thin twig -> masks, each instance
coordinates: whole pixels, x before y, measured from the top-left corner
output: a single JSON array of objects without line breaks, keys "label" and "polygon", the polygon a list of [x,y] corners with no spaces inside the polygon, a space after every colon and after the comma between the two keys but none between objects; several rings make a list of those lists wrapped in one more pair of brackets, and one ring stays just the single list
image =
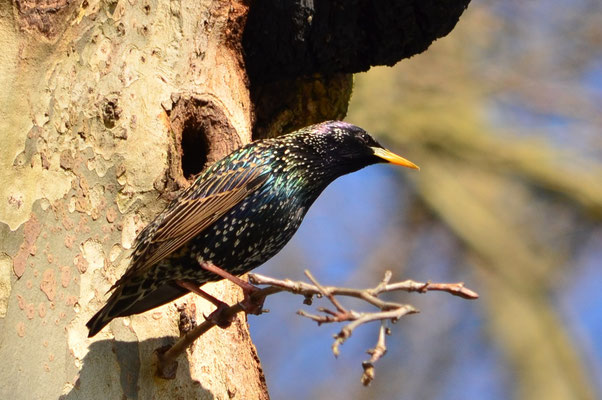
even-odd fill
[{"label": "thin twig", "polygon": [[363,362],[362,365],[364,372],[362,376],[361,381],[364,386],[368,386],[373,380],[375,375],[374,370],[374,363],[376,362],[386,354],[387,350],[385,341],[386,335],[390,334],[390,330],[387,327],[385,321],[382,321],[379,331],[378,339],[376,344],[374,348],[368,350],[367,353],[371,355],[371,358],[368,360]]},{"label": "thin twig", "polygon": [[345,342],[351,335],[355,329],[361,325],[366,323],[380,320],[381,321],[392,320],[390,321],[395,322],[405,315],[417,313],[419,312],[417,309],[410,305],[400,305],[400,307],[394,310],[368,313],[359,313],[357,317],[350,323],[341,329],[339,333],[334,336],[335,340],[332,346],[332,350],[335,356],[339,356],[339,346]]}]

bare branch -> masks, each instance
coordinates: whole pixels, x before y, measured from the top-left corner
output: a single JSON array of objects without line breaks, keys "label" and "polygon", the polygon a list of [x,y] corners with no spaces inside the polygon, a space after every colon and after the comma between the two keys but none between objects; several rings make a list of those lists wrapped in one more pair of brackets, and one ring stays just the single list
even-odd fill
[{"label": "bare branch", "polygon": [[[475,292],[465,287],[463,282],[453,283],[442,283],[420,282],[409,280],[391,284],[388,283],[391,277],[386,275],[391,271],[386,271],[385,276],[388,280],[384,279],[377,287],[370,289],[357,289],[329,286],[322,286],[323,291],[337,297],[338,296],[355,297],[366,301],[380,308],[382,304],[387,304],[375,297],[383,293],[396,291],[417,292],[424,293],[431,290],[438,291],[444,291],[457,296],[468,299],[476,299],[480,296]],[[277,287],[285,291],[306,296],[318,295],[322,295],[320,289],[313,285],[300,281],[292,281],[288,279],[281,280],[258,274],[249,274],[249,278],[250,282],[256,285],[268,285],[273,287]]]},{"label": "bare branch", "polygon": [[[304,304],[311,305],[313,296],[324,297],[334,306],[334,310],[324,307],[317,308],[318,314],[312,314],[299,309],[298,314],[320,324],[329,323],[347,323],[334,337],[332,351],[336,357],[340,352],[339,347],[349,338],[357,327],[370,322],[381,321],[377,345],[368,351],[372,358],[363,363],[364,373],[362,377],[362,384],[367,385],[374,379],[374,365],[386,352],[385,335],[389,333],[387,322],[395,322],[405,315],[416,313],[419,311],[411,305],[384,301],[377,297],[383,293],[402,291],[424,293],[428,291],[444,291],[453,295],[468,299],[478,299],[478,293],[464,287],[464,283],[442,283],[420,282],[409,280],[389,284],[393,274],[387,270],[381,282],[374,288],[358,289],[330,286],[324,286],[306,269],[305,274],[312,283],[276,279],[257,274],[249,274],[249,281],[254,284],[266,286],[251,293],[249,301],[260,301],[273,294],[284,291],[304,296]],[[236,314],[246,310],[242,301],[231,306],[220,307],[207,317],[205,321],[181,337],[179,341],[168,349],[157,349],[157,376],[168,379],[174,379],[177,367],[177,357],[189,347],[196,339],[215,326],[224,327],[228,326]],[[353,297],[362,300],[379,310],[370,312],[359,312],[345,308],[335,296]]]},{"label": "bare branch", "polygon": [[425,293],[428,291],[444,291],[456,296],[458,296],[467,299],[476,299],[480,296],[475,292],[465,287],[463,282],[453,283],[433,283],[429,282],[423,283],[410,280],[405,281],[385,286],[384,292],[401,290],[410,292],[417,291],[415,292]]}]

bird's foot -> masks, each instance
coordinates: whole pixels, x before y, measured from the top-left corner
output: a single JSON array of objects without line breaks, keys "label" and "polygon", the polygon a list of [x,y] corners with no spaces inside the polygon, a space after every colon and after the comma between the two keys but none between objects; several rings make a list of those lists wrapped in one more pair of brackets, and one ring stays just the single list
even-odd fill
[{"label": "bird's foot", "polygon": [[228,315],[224,312],[230,308],[226,303],[222,302],[212,313],[208,315],[204,315],[205,319],[210,321],[217,326],[223,329],[228,328],[232,323],[234,319],[235,315]]},{"label": "bird's foot", "polygon": [[258,293],[261,290],[255,286],[251,284],[247,283],[251,288],[243,288],[243,292],[244,298],[240,303],[242,307],[247,314],[259,315],[268,311],[263,309],[263,306],[266,296]]}]

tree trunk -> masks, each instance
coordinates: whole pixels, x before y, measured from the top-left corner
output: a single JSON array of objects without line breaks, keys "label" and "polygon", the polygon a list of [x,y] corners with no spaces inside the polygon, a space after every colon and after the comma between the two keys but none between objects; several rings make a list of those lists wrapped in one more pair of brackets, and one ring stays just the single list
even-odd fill
[{"label": "tree trunk", "polygon": [[[351,88],[351,73],[377,63],[392,63],[424,49],[432,40],[450,31],[467,1],[450,1],[450,12],[429,22],[444,28],[407,34],[405,43],[422,43],[386,53],[387,58],[364,60],[362,52],[352,53],[359,65],[338,64],[330,58],[315,58],[316,64],[306,68],[287,70],[281,59],[277,83],[260,71],[274,39],[288,40],[282,35],[263,43],[261,26],[269,28],[269,15],[256,12],[244,43],[249,59],[243,60],[243,33],[250,6],[245,1],[89,0],[78,1],[60,0],[1,0],[0,5],[0,38],[4,54],[0,64],[0,131],[2,136],[0,202],[0,355],[6,366],[0,372],[0,398],[22,399],[203,398],[263,399],[268,397],[263,374],[243,316],[226,330],[214,329],[197,341],[181,360],[176,379],[168,381],[153,378],[153,351],[179,337],[179,330],[212,311],[208,303],[189,295],[176,302],[133,317],[116,319],[97,336],[87,340],[86,321],[103,305],[108,290],[127,268],[129,251],[137,233],[163,208],[170,197],[206,165],[255,137],[271,136],[315,121],[344,117]],[[240,298],[239,291],[224,282],[203,287],[230,304]],[[308,9],[311,15],[300,26],[331,19],[323,17],[339,9]],[[410,2],[404,7],[417,13],[399,21],[399,25],[431,15]],[[318,34],[301,41],[305,46],[327,30],[322,23]],[[254,66],[255,81],[249,82],[246,64]],[[300,66],[295,58],[285,58],[290,66]],[[328,76],[300,77],[322,71]]]},{"label": "tree trunk", "polygon": [[[2,398],[112,398],[268,398],[258,358],[242,317],[227,330],[213,330],[199,340],[189,354],[193,364],[182,358],[176,381],[153,381],[152,351],[178,337],[178,321],[188,315],[198,318],[211,311],[208,304],[189,295],[179,301],[180,311],[172,304],[129,318],[118,318],[95,338],[87,339],[86,322],[106,299],[105,293],[127,266],[127,255],[137,232],[167,203],[157,196],[175,190],[207,163],[215,160],[251,139],[251,102],[240,47],[247,5],[216,1],[151,1],[71,3],[51,0],[44,6],[26,0],[16,4],[19,13],[13,14],[13,4],[2,2],[2,33],[11,63],[3,62],[2,130],[4,139],[3,170],[2,211],[2,344],[0,356],[12,365],[2,370]],[[225,290],[230,285],[220,282],[207,289],[226,301],[236,301],[238,290]],[[35,385],[25,377],[37,377]]]}]

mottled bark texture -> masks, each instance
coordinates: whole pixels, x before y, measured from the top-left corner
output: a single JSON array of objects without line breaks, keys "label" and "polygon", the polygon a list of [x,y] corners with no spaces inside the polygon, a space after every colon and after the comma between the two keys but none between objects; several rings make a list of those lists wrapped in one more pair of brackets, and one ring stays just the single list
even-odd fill
[{"label": "mottled bark texture", "polygon": [[[259,399],[268,397],[261,368],[243,317],[226,330],[215,329],[201,338],[181,361],[175,381],[153,379],[152,351],[178,337],[180,329],[211,310],[211,305],[190,295],[176,302],[137,316],[115,320],[93,339],[87,339],[85,323],[106,299],[105,293],[126,268],[135,234],[164,207],[168,199],[206,165],[255,137],[272,136],[315,121],[343,117],[351,91],[351,73],[378,63],[391,63],[425,49],[432,40],[447,33],[457,20],[467,1],[429,2],[327,2],[257,2],[205,0],[74,0],[1,0],[0,5],[0,40],[4,54],[0,62],[0,138],[0,307],[0,357],[5,363],[0,372],[0,399],[212,398]],[[206,290],[230,303],[239,298],[239,291],[227,283],[207,285]],[[250,22],[242,46],[245,23],[250,14]]]}]

